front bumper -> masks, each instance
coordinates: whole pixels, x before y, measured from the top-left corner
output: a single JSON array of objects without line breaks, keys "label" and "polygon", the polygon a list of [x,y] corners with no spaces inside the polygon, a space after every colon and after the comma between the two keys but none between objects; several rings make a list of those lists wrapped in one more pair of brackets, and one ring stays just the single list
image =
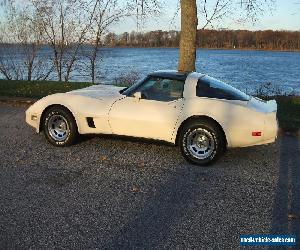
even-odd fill
[{"label": "front bumper", "polygon": [[40,125],[39,127],[40,121],[40,115],[36,113],[30,111],[30,107],[25,113],[26,117],[26,123],[33,127],[34,129],[35,127],[36,132],[39,133],[40,128],[39,130]]}]

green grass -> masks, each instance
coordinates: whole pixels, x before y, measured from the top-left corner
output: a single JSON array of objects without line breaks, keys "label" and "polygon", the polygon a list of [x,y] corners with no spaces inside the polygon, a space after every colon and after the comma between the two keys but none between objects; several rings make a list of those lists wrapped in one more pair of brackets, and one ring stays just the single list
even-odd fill
[{"label": "green grass", "polygon": [[294,131],[299,131],[300,127],[300,96],[278,96],[275,98],[278,104],[278,109],[277,114],[279,122],[279,125],[282,129]]},{"label": "green grass", "polygon": [[275,99],[277,103],[278,107],[277,112],[277,116],[279,123],[279,127],[287,131],[296,132],[300,131],[300,96],[278,95],[276,96],[257,96],[260,98],[264,100],[270,100]]},{"label": "green grass", "polygon": [[[75,82],[69,83],[53,81],[34,81],[30,82],[26,81],[14,81],[0,80],[0,96],[15,97],[40,98],[52,94],[57,93],[61,93],[90,86],[93,85],[90,83],[79,83]],[[275,98],[278,104],[278,110],[277,114],[279,122],[280,128],[293,131],[298,131],[300,128],[300,96],[283,96],[263,97],[261,98],[265,99],[273,99]],[[128,84],[122,84],[118,83],[117,85],[126,87]]]},{"label": "green grass", "polygon": [[93,84],[89,83],[83,83],[71,82],[69,83],[53,81],[14,81],[0,80],[0,96],[19,97],[36,98],[40,98],[52,94],[57,93],[61,93],[90,86]]}]

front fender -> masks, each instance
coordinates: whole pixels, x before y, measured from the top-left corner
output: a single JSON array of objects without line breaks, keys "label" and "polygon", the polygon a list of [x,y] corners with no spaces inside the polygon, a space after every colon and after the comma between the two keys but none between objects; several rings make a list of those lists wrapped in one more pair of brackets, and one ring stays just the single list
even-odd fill
[{"label": "front fender", "polygon": [[[78,127],[79,133],[81,130],[80,122],[78,120],[78,113],[72,104],[72,101],[74,104],[74,97],[71,95],[59,93],[60,94],[55,94],[47,96],[39,100],[29,107],[25,112],[26,118],[26,122],[31,126],[35,128],[37,133],[41,132],[40,131],[40,125],[42,117],[43,114],[46,109],[54,105],[58,105],[63,106],[69,110],[73,115],[76,121]],[[78,102],[78,100],[75,101]]]}]

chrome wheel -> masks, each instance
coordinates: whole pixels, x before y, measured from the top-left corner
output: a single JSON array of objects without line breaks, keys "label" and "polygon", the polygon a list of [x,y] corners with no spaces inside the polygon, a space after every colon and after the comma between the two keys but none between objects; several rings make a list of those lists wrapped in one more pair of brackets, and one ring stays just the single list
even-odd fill
[{"label": "chrome wheel", "polygon": [[50,136],[56,141],[61,141],[59,142],[66,140],[70,133],[70,130],[69,125],[65,117],[57,114],[58,115],[53,115],[49,118],[48,123],[48,131]]},{"label": "chrome wheel", "polygon": [[186,143],[187,141],[187,148],[190,154],[194,157],[198,159],[205,159],[209,157],[213,152],[215,149],[215,143],[213,134],[212,134],[208,131],[202,128],[196,128],[188,133]]}]

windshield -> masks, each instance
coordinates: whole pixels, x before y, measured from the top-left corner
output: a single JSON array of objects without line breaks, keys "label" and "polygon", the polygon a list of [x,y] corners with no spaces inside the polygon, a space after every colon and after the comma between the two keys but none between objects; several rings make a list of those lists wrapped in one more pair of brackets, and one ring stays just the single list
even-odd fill
[{"label": "windshield", "polygon": [[128,96],[131,95],[132,92],[134,92],[134,90],[138,88],[147,78],[148,77],[144,78],[143,78],[138,81],[123,91],[121,94]]}]

